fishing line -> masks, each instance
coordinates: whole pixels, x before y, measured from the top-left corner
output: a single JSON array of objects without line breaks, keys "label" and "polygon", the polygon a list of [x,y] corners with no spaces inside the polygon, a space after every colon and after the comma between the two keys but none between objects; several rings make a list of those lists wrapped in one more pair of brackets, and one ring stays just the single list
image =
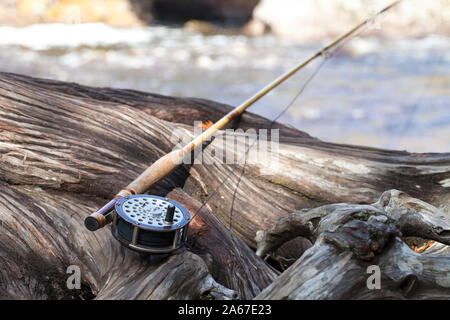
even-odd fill
[{"label": "fishing line", "polygon": [[[308,85],[317,74],[326,62],[328,58],[326,55],[314,71],[307,79],[299,91],[292,99],[282,111],[274,118],[266,129],[266,130],[270,130],[277,120],[282,117],[295,102],[300,96]],[[247,156],[250,150],[259,138],[256,138],[249,147],[245,154],[245,161],[240,175],[237,182],[233,195],[231,207],[230,212],[230,216],[229,229],[232,230],[232,218],[234,209],[234,205],[237,191],[246,168],[247,162],[248,157]],[[236,166],[234,170],[238,169]]]},{"label": "fishing line", "polygon": [[[322,50],[321,55],[323,59],[310,76],[308,77],[299,91],[279,114],[273,119],[271,121],[266,130],[270,130],[276,122],[279,119],[288,111],[304,91],[309,84],[318,73],[328,59],[332,57],[344,46],[352,39],[358,36],[367,29],[367,25],[356,32],[353,36],[346,39],[331,50],[331,49]],[[244,155],[240,160],[246,159],[245,160],[242,170],[237,182],[234,190],[230,212],[229,224],[228,228],[232,231],[232,223],[235,199],[236,199],[236,194],[247,165],[247,156],[249,152],[258,140],[257,137],[248,147]],[[195,212],[192,218],[193,221],[197,215],[225,184],[231,176],[239,167],[234,167],[225,177],[207,198]]]},{"label": "fishing line", "polygon": [[[186,228],[191,219],[188,210],[173,200],[142,194],[165,178],[179,166],[185,157],[232,121],[244,113],[247,109],[300,70],[307,66],[316,59],[323,58],[323,60],[308,78],[294,98],[269,124],[268,129],[272,128],[273,124],[291,107],[323,65],[326,59],[349,39],[352,38],[368,25],[373,18],[385,12],[401,1],[397,0],[377,13],[370,19],[366,19],[308,58],[285,72],[238,106],[231,110],[219,120],[182,148],[173,150],[157,160],[129,184],[118,192],[113,199],[93,213],[85,218],[84,224],[88,230],[95,231],[102,228],[111,223],[113,236],[128,249],[141,252],[151,253],[172,252],[185,243],[187,233]],[[172,233],[173,242],[170,246],[148,245],[145,236],[153,236],[148,232],[168,232]],[[234,191],[230,216],[230,229],[232,226],[234,206],[238,189],[247,164],[247,155],[261,135],[261,133],[253,142],[249,141],[247,150],[239,163],[244,159],[241,175],[237,177],[237,184]],[[225,177],[195,212],[193,219],[237,170],[237,166],[231,169]],[[118,225],[123,219],[133,226],[133,233],[128,232],[126,240],[120,233],[125,230]],[[243,146],[248,145],[245,134]],[[239,153],[235,154],[239,157]]]},{"label": "fishing line", "polygon": [[[318,66],[314,71],[308,78],[303,85],[300,90],[288,104],[271,122],[266,129],[271,129],[278,119],[285,114],[298,98],[304,91],[307,86],[312,80],[322,67],[325,63],[330,55],[326,55]],[[239,167],[234,167],[226,176],[207,198],[196,211],[192,218],[193,221],[204,206],[211,200],[218,191],[226,182],[237,169]],[[243,168],[243,174],[247,161],[247,156],[249,152],[258,140],[257,137],[249,146],[246,151],[244,155],[240,160],[246,159]],[[242,177],[242,173],[238,180],[237,187],[236,185],[235,193]],[[235,194],[234,193],[232,202],[234,205]],[[242,161],[238,161],[239,164]],[[232,219],[231,216],[230,214],[230,219]],[[230,227],[231,230],[231,224]]]},{"label": "fishing line", "polygon": [[[433,79],[431,75],[423,87],[419,95],[415,100],[414,98],[414,102],[408,104],[410,107],[412,104],[412,110],[409,111],[403,125],[398,132],[397,140],[399,144],[403,139],[407,132],[409,132],[412,125],[414,121],[415,116],[424,99],[425,94],[428,92],[431,86],[431,83]],[[388,144],[388,148],[392,148],[393,146],[392,140],[390,140]]]}]

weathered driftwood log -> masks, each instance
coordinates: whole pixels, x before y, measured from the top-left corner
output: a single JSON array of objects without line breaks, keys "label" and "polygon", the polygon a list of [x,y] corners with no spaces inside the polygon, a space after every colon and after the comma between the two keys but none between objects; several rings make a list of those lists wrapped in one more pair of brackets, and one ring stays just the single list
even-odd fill
[{"label": "weathered driftwood log", "polygon": [[210,271],[214,279],[230,288],[234,288],[238,293],[240,298],[247,299],[252,298],[258,294],[276,278],[276,272],[272,271],[266,263],[261,259],[240,239],[222,223],[214,215],[211,211],[204,207],[199,211],[200,203],[190,197],[180,189],[176,189],[167,195],[167,197],[183,203],[193,216],[198,212],[198,216],[193,220],[189,227],[189,235],[188,242],[190,250],[199,255],[207,262]]},{"label": "weathered driftwood log", "polygon": [[[238,297],[235,292],[217,283],[210,274],[204,260],[190,252],[182,251],[172,256],[156,259],[144,258],[133,252],[124,249],[110,237],[109,231],[96,233],[86,232],[83,225],[86,210],[91,211],[98,205],[100,199],[72,193],[65,193],[60,191],[31,186],[9,186],[3,182],[0,185],[0,217],[1,221],[0,246],[0,299],[88,299],[94,296],[99,299],[197,299],[211,295],[217,298],[231,299]],[[69,276],[66,272],[71,265],[80,267],[82,282],[81,290],[69,290],[66,283]]]},{"label": "weathered driftwood log", "polygon": [[[257,294],[276,277],[224,224],[231,227],[247,245],[255,246],[254,237],[257,230],[266,229],[294,210],[338,202],[373,203],[385,189],[395,188],[403,190],[448,212],[450,154],[415,155],[410,153],[325,143],[297,130],[278,124],[273,126],[280,129],[279,159],[277,163],[253,163],[233,165],[213,164],[183,165],[149,192],[164,196],[176,188],[183,188],[185,193],[176,190],[171,194],[194,211],[198,204],[194,199],[203,201],[230,171],[238,167],[209,202],[205,211],[215,215],[201,213],[193,224],[191,250],[159,261],[149,261],[123,249],[111,238],[108,229],[90,233],[83,227],[82,218],[103,204],[153,162],[173,148],[179,141],[193,137],[192,120],[216,120],[229,111],[230,107],[199,99],[173,98],[133,91],[89,87],[4,73],[0,73],[0,177],[1,183],[0,232],[1,287],[0,294],[5,298],[19,298],[71,297],[76,294],[86,298],[91,290],[99,298],[194,298],[213,293],[224,298],[235,297],[235,293],[248,299]],[[82,267],[83,293],[65,290],[66,267],[73,264]],[[234,127],[247,128],[266,128],[270,121],[247,112]],[[220,143],[225,137],[220,135],[205,148],[204,159],[213,160],[213,151],[225,148]],[[311,244],[303,238],[297,241],[293,255],[291,246],[282,254],[294,259]],[[245,141],[243,134],[236,133],[235,138]],[[251,274],[254,267],[260,274]],[[188,292],[182,283],[191,286]],[[168,283],[177,284],[169,288]]]},{"label": "weathered driftwood log", "polygon": [[[0,110],[2,134],[2,163],[0,173],[9,183],[38,185],[46,187],[91,194],[108,198],[132,180],[150,164],[173,148],[182,139],[192,137],[192,120],[217,120],[231,108],[210,101],[164,97],[129,90],[95,89],[77,85],[0,73]],[[228,221],[234,215],[232,228],[252,247],[256,230],[269,228],[282,216],[299,209],[339,202],[370,203],[378,199],[383,191],[394,188],[401,190],[447,211],[450,201],[450,154],[417,154],[327,143],[313,138],[302,132],[276,124],[273,128],[280,128],[280,143],[275,163],[247,163],[243,173],[244,163],[227,165],[213,161],[211,153],[222,148],[224,136],[218,136],[206,149],[210,151],[203,153],[204,161],[213,163],[181,167],[151,192],[164,195],[175,186],[182,186],[187,193],[201,200],[211,193],[231,170],[236,169],[224,185],[210,201],[208,205],[222,221]],[[240,124],[242,128],[267,128],[269,121],[249,113],[245,113]],[[191,127],[172,124],[159,119],[187,124]]]},{"label": "weathered driftwood log", "polygon": [[[296,212],[279,220],[277,224],[266,231],[259,231],[257,237],[259,255],[265,255],[293,237],[301,235],[316,243],[309,249],[291,266],[256,298],[262,299],[386,299],[391,298],[432,299],[436,298],[450,299],[450,257],[449,253],[420,254],[413,251],[401,240],[400,235],[422,237],[442,242],[441,247],[445,244],[450,246],[450,216],[432,206],[396,190],[391,190],[383,194],[377,203],[369,205],[335,204]],[[376,268],[380,271],[379,288],[368,285],[370,275]]]}]

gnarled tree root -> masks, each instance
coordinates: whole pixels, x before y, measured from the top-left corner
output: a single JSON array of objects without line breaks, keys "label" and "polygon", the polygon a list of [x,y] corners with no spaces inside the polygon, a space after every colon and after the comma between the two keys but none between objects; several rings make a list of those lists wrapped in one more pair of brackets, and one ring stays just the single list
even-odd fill
[{"label": "gnarled tree root", "polygon": [[[256,298],[261,299],[405,299],[450,299],[450,254],[419,254],[410,249],[401,239],[402,235],[425,237],[439,241],[444,245],[450,244],[448,236],[450,228],[448,216],[432,206],[396,190],[392,190],[384,193],[378,202],[372,205],[335,204],[296,212],[282,219],[273,227],[257,233],[258,255],[262,256],[274,250],[292,237],[301,236],[309,238],[314,242],[314,246],[307,251]],[[379,287],[370,282],[379,274]]]}]

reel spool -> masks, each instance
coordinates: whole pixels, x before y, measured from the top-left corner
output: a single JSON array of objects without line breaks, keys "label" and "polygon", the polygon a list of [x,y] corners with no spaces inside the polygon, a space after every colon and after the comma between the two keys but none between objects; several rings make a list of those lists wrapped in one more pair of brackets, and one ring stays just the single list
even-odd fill
[{"label": "reel spool", "polygon": [[124,246],[130,249],[144,253],[160,254],[171,252],[179,248],[185,243],[187,234],[188,225],[191,218],[188,210],[180,204],[175,201],[158,196],[142,195],[132,195],[121,198],[116,202],[111,229],[113,236]]}]

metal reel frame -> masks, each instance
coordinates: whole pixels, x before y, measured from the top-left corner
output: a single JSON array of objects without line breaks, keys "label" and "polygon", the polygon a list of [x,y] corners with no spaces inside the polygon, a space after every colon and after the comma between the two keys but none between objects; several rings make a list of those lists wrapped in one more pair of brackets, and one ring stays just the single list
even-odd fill
[{"label": "metal reel frame", "polygon": [[[131,195],[120,199],[116,202],[111,229],[112,234],[121,244],[129,249],[143,253],[154,254],[160,254],[169,253],[180,248],[185,243],[187,236],[188,225],[191,220],[190,213],[184,206],[173,200],[157,196],[140,194],[142,195]],[[166,216],[171,205],[176,208],[172,209],[172,215]],[[171,216],[173,221],[166,221],[166,217],[170,219]]]}]

